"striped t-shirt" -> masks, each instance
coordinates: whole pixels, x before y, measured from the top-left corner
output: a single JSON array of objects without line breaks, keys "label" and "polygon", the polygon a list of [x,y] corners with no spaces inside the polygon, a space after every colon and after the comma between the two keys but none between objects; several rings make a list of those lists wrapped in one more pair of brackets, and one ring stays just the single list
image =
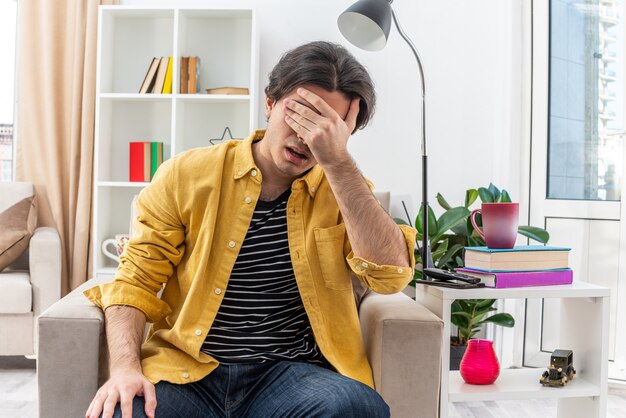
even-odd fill
[{"label": "striped t-shirt", "polygon": [[326,363],[314,339],[309,321],[302,302],[294,274],[289,251],[286,215],[286,206],[290,193],[289,189],[278,198],[270,202],[258,201],[250,226],[232,271],[225,295],[216,317],[202,346],[201,351],[212,356],[222,363],[255,363],[279,360],[298,360],[319,363]]}]

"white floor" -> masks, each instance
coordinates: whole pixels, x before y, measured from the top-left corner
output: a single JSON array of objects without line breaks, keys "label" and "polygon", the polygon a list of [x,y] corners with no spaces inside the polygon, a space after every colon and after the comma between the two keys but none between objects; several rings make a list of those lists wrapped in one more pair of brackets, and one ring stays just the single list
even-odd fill
[{"label": "white floor", "polygon": [[34,369],[0,369],[0,418],[37,418],[37,393],[36,374]]},{"label": "white floor", "polygon": [[[36,373],[32,363],[21,359],[0,357],[0,418],[37,418],[37,396]],[[524,401],[472,402],[450,404],[449,414],[451,418],[521,418],[556,417],[556,400],[525,400]],[[618,386],[610,384],[607,411],[607,418],[626,418],[626,386]]]}]

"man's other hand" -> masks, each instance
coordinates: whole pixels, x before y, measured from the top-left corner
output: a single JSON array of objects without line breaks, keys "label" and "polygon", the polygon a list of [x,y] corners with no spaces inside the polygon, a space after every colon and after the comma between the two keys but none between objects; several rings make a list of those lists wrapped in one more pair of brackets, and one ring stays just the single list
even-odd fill
[{"label": "man's other hand", "polygon": [[119,373],[113,376],[99,389],[91,403],[86,413],[86,418],[98,418],[102,415],[103,418],[112,418],[116,404],[120,403],[123,418],[132,418],[132,414],[133,400],[135,396],[143,396],[145,404],[145,413],[147,417],[154,418],[157,401],[156,400],[155,387],[141,372],[131,371],[133,372]]}]

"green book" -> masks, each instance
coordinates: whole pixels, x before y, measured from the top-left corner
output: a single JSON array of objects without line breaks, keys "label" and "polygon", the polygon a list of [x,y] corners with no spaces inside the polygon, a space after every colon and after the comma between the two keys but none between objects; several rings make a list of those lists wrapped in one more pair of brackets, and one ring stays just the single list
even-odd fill
[{"label": "green book", "polygon": [[151,142],[151,175],[150,179],[154,178],[154,176],[158,168],[163,162],[163,142]]}]

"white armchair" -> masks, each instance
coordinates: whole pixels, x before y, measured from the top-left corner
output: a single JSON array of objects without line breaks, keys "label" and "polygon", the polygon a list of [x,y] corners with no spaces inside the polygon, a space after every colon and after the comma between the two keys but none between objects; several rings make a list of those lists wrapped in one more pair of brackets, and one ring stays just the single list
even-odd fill
[{"label": "white armchair", "polygon": [[[37,317],[61,297],[61,244],[58,232],[52,227],[38,227],[31,238],[29,247],[19,259],[0,272],[0,355],[35,355],[37,344]],[[0,182],[0,213],[19,201],[34,194],[33,183],[23,182]]]},{"label": "white armchair", "polygon": [[[394,418],[437,418],[439,410],[441,347],[443,343],[443,322],[424,306],[404,294],[382,295],[355,289],[360,301],[359,315],[365,348],[372,368],[375,387],[389,405]],[[54,304],[39,317],[40,346],[38,360],[38,399],[40,416],[50,418],[82,417],[98,389],[108,378],[108,350],[102,310],[91,303],[82,293],[86,289],[111,280],[111,278],[97,278],[88,281]],[[376,195],[385,209],[389,208],[389,193]]]}]

